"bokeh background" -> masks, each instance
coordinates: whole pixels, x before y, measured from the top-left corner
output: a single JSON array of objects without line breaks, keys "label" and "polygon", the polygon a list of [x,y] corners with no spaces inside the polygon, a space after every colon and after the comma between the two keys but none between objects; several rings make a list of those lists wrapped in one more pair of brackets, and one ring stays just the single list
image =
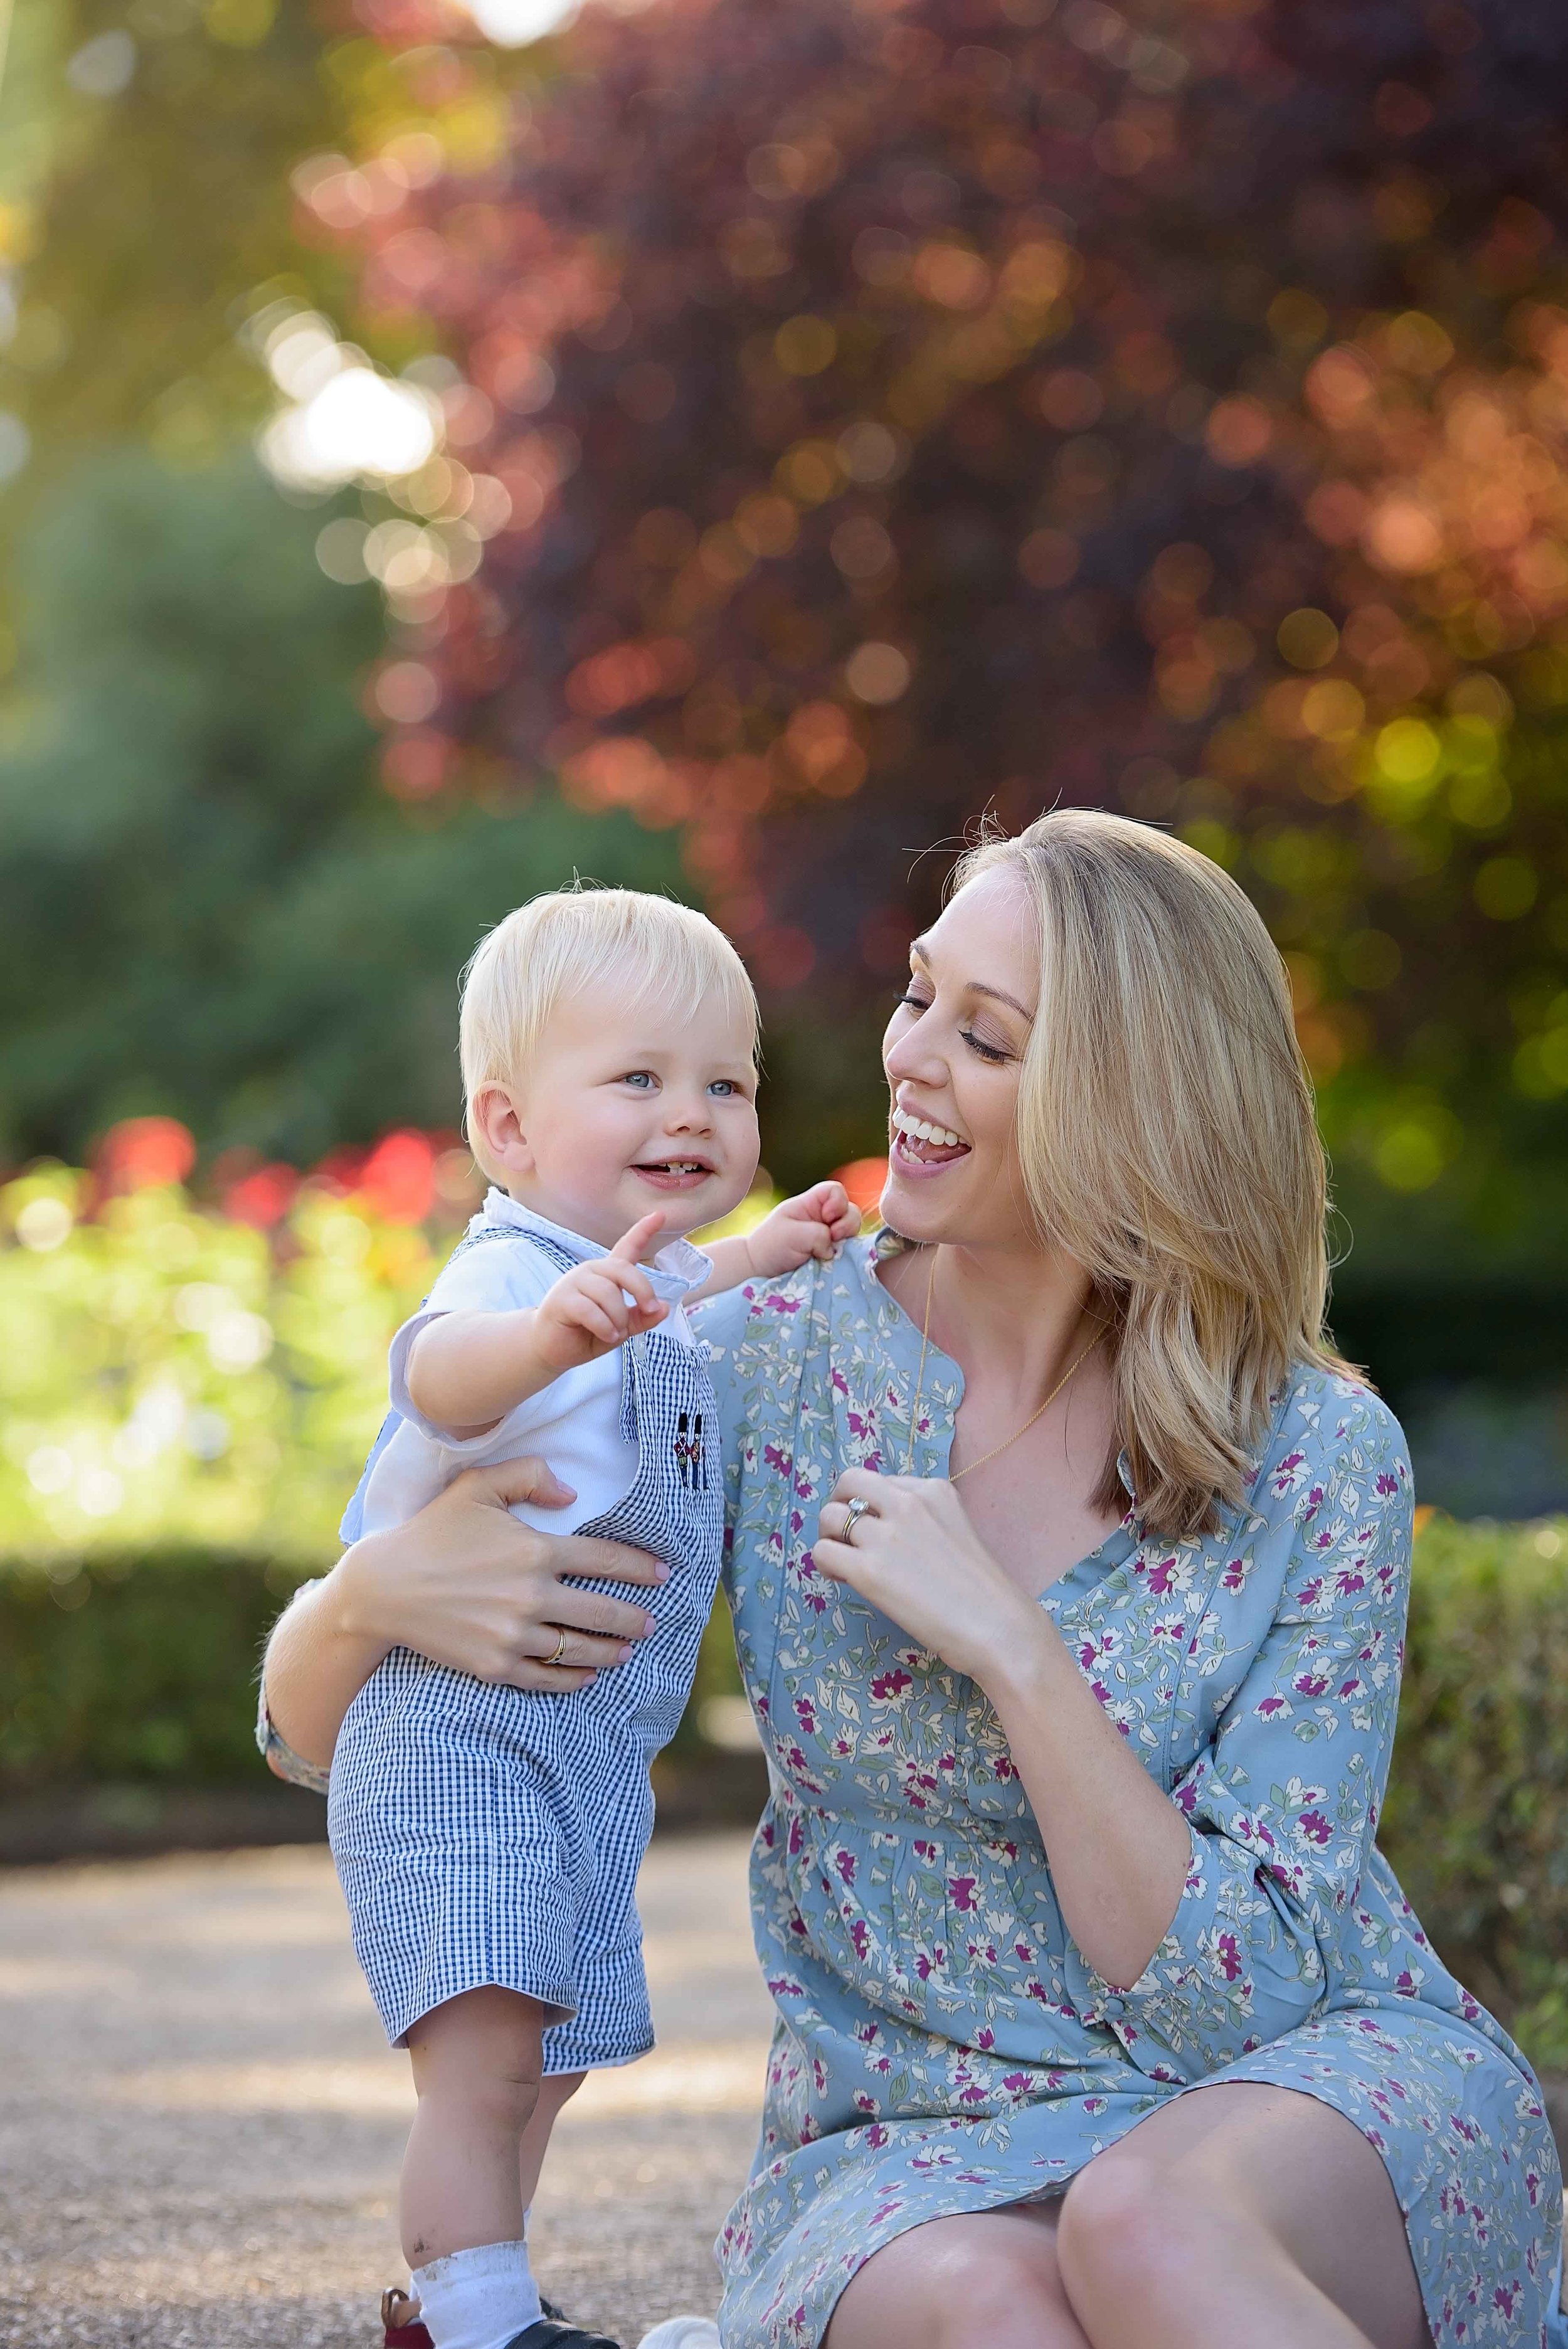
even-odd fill
[{"label": "bokeh background", "polygon": [[[1285,952],[1336,1174],[1336,1330],[1407,1417],[1429,1525],[1394,1834],[1476,1985],[1568,2051],[1562,1905],[1568,1391],[1568,16],[1536,0],[600,0],[574,17],[547,0],[15,0],[0,99],[0,1614],[12,1850],[168,1819],[170,1803],[249,1769],[235,1694],[277,1595],[322,1557],[378,1410],[385,1340],[472,1204],[453,1055],[456,972],[489,922],[573,873],[686,894],[726,926],[755,970],[767,1011],[766,1165],[780,1185],[874,1160],[884,1138],[874,1046],[904,955],[973,820],[1094,803],[1171,827],[1237,875]],[[734,1723],[719,1647],[683,1750],[691,1773]]]}]

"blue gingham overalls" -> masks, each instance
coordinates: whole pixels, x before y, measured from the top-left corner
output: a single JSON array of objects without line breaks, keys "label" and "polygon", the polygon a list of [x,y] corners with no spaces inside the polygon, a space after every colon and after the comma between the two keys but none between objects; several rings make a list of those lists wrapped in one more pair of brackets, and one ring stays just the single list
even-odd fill
[{"label": "blue gingham overalls", "polygon": [[[656,1622],[629,1660],[573,1693],[491,1686],[403,1649],[394,1650],[353,1702],[339,1735],[329,1784],[328,1828],[358,1956],[389,2038],[397,2044],[430,2009],[473,1987],[499,1984],[532,1996],[560,2015],[544,2034],[544,2070],[552,2075],[628,2062],[654,2044],[634,1887],[654,1819],[649,1763],[679,1724],[719,1573],[722,1530],[715,1399],[705,1351],[654,1330],[621,1348],[623,1432],[638,1450],[636,1478],[622,1502],[577,1531],[634,1545],[665,1559],[674,1570],[663,1587],[630,1592]],[[523,1236],[562,1273],[578,1261],[542,1233]],[[626,1598],[630,1587],[605,1581],[580,1586]]]}]

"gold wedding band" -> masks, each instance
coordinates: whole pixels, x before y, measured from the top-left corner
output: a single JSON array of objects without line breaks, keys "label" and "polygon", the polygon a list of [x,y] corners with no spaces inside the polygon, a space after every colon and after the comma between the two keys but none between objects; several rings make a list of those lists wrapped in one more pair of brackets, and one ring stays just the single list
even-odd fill
[{"label": "gold wedding band", "polygon": [[841,1538],[847,1544],[852,1544],[855,1528],[861,1516],[872,1513],[870,1501],[861,1497],[856,1497],[848,1504],[844,1528]]},{"label": "gold wedding band", "polygon": [[559,1633],[558,1642],[554,1651],[546,1661],[548,1668],[561,1665],[566,1647],[567,1636],[565,1630],[562,1629]]}]

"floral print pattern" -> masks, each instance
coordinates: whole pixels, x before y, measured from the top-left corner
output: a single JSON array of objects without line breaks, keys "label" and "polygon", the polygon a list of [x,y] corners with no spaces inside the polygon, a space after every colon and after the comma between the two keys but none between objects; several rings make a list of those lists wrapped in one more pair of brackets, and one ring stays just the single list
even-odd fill
[{"label": "floral print pattern", "polygon": [[857,1596],[815,1573],[810,1551],[820,1505],[844,1466],[944,1475],[962,1374],[933,1349],[913,1432],[920,1337],[875,1277],[876,1244],[858,1243],[783,1282],[747,1286],[701,1309],[727,1433],[728,1580],[746,1683],[769,1754],[772,1793],[752,1854],[756,1941],[777,2014],[756,2172],[722,2232],[727,2349],[815,2349],[843,2285],[872,2252],[917,2223],[1051,2193],[1171,2095],[1215,2079],[1264,2081],[1311,2094],[1347,2116],[1381,2154],[1399,2198],[1437,2349],[1543,2344],[1558,2256],[1562,2186],[1537,2085],[1517,2049],[1435,1956],[1373,1843],[1395,1731],[1410,1558],[1411,1481],[1398,1423],[1364,1386],[1305,1369],[1282,1394],[1249,1504],[1212,1537],[1144,1539],[1135,1515],[1041,1597],[1102,1705],[1189,1822],[1192,1858],[1176,1919],[1140,1981],[1119,1993],[1095,1972],[1065,1930],[1035,1825],[993,1712],[981,1693]]}]

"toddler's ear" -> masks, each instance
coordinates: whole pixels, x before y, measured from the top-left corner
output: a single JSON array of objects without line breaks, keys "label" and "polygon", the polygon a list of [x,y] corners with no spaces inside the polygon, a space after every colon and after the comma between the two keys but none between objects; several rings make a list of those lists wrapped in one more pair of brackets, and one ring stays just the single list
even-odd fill
[{"label": "toddler's ear", "polygon": [[531,1173],[534,1160],[522,1126],[521,1109],[511,1089],[493,1081],[480,1086],[469,1104],[468,1120],[471,1137],[481,1144],[491,1164],[515,1175]]}]

